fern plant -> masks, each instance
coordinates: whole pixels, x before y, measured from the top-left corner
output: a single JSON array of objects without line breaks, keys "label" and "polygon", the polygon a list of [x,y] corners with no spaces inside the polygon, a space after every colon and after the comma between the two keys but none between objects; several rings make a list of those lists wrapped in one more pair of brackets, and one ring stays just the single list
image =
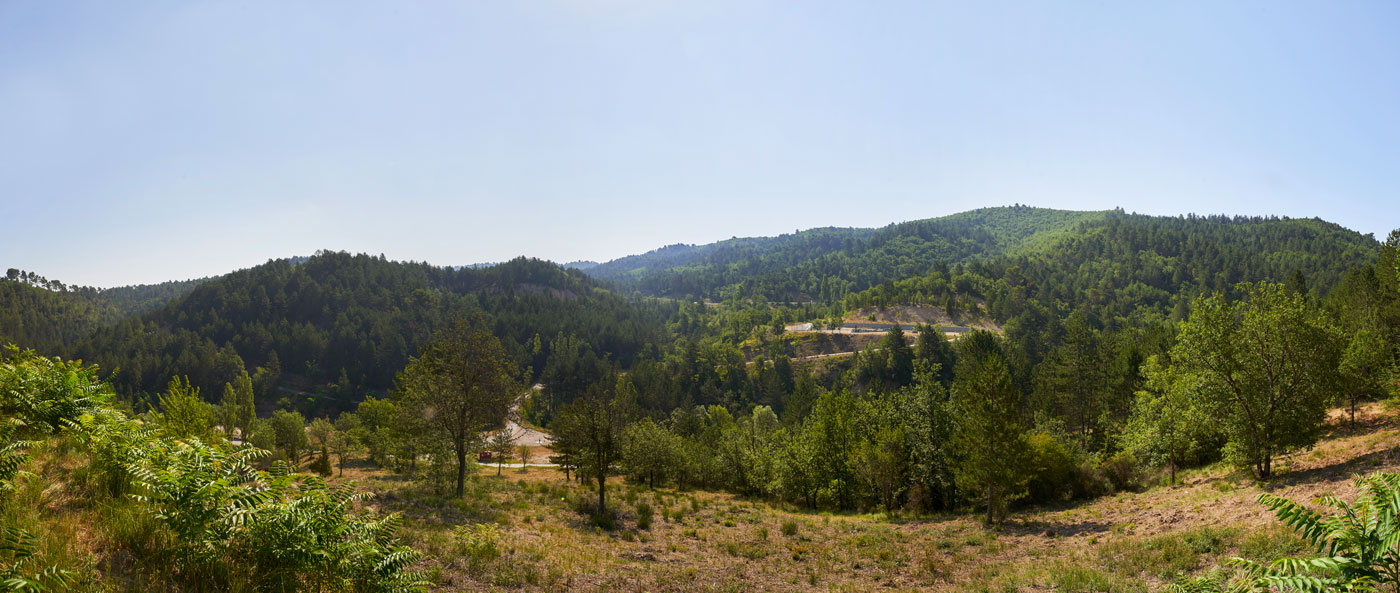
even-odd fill
[{"label": "fern plant", "polygon": [[270,471],[259,471],[252,462],[268,452],[250,448],[234,450],[207,445],[196,439],[176,442],[158,438],[149,445],[154,450],[127,468],[141,492],[132,496],[173,532],[177,547],[176,565],[192,588],[234,581],[250,583],[255,590],[272,592],[317,591],[392,593],[420,591],[429,583],[423,574],[410,570],[421,554],[399,544],[394,536],[399,523],[397,514],[381,519],[357,515],[354,505],[370,496],[347,486],[330,489],[320,477],[292,472],[284,461],[274,462]]},{"label": "fern plant", "polygon": [[110,387],[98,379],[96,366],[85,366],[79,361],[68,361],[40,356],[29,350],[21,350],[10,344],[0,352],[0,414],[23,419],[28,425],[45,428],[50,432],[57,432],[69,421],[75,420],[84,413],[101,409],[110,398]]},{"label": "fern plant", "polygon": [[370,497],[370,493],[358,493],[348,485],[330,489],[320,476],[291,473],[285,463],[278,462],[271,471],[266,501],[239,536],[242,556],[259,568],[259,588],[270,591],[319,590],[369,592],[394,592],[419,590],[428,583],[425,576],[408,568],[422,556],[418,553],[398,544],[395,535],[401,520],[397,514],[380,519],[356,517],[354,505]]},{"label": "fern plant", "polygon": [[[55,566],[42,566],[37,555],[37,539],[27,531],[10,526],[0,529],[0,591],[35,592],[58,590],[72,581],[72,574]],[[22,468],[29,460],[28,449],[35,444],[31,441],[11,439],[22,422],[13,418],[0,424],[0,510],[10,491],[14,491],[16,479],[33,476]]]},{"label": "fern plant", "polygon": [[228,561],[229,541],[236,526],[242,523],[264,497],[264,489],[251,462],[267,452],[255,449],[225,450],[208,445],[196,439],[181,441],[158,439],[148,443],[148,454],[128,465],[127,471],[137,485],[138,493],[130,496],[143,504],[149,513],[170,529],[178,542],[175,559],[177,568],[195,583],[206,583],[228,577],[231,569]]},{"label": "fern plant", "polygon": [[73,582],[73,574],[56,566],[40,567],[37,552],[37,540],[33,535],[23,530],[11,527],[0,530],[0,551],[6,559],[0,560],[0,591],[32,593],[67,590],[64,588]]},{"label": "fern plant", "polygon": [[128,493],[133,481],[128,469],[145,457],[151,449],[150,445],[157,436],[157,430],[140,422],[130,419],[120,412],[108,409],[82,415],[76,422],[70,423],[71,434],[84,446],[90,457],[87,474],[107,496],[119,497]]},{"label": "fern plant", "polygon": [[1330,496],[1317,499],[1317,504],[1337,510],[1325,515],[1294,501],[1268,493],[1259,494],[1258,500],[1318,551],[1319,556],[1311,558],[1281,558],[1264,564],[1240,558],[1233,558],[1230,563],[1243,570],[1245,578],[1232,583],[1210,576],[1174,585],[1172,590],[1183,593],[1203,593],[1207,591],[1295,591],[1313,593],[1340,591],[1355,592],[1400,591],[1400,513],[1400,474],[1378,473],[1354,478],[1361,492],[1352,504]]},{"label": "fern plant", "polygon": [[[180,439],[106,406],[107,387],[95,379],[95,369],[11,349],[0,352],[0,511],[5,511],[4,496],[23,475],[33,441],[17,440],[16,436],[68,430],[91,456],[85,472],[95,492],[127,497],[148,517],[184,591],[307,591],[357,593],[406,593],[423,591],[429,580],[411,568],[422,556],[397,542],[398,514],[382,518],[361,512],[356,506],[367,497],[346,486],[331,489],[320,477],[294,473],[285,462],[275,462],[270,471],[260,471],[254,462],[269,453],[259,448],[212,445],[196,437]],[[8,515],[0,512],[0,591],[66,591],[75,574],[42,564],[34,535],[3,523]]]},{"label": "fern plant", "polygon": [[33,476],[28,472],[24,471],[23,467],[29,460],[28,449],[35,445],[34,441],[24,440],[12,440],[16,431],[23,423],[16,419],[0,422],[0,502],[7,498],[10,492],[14,490],[16,479]]}]

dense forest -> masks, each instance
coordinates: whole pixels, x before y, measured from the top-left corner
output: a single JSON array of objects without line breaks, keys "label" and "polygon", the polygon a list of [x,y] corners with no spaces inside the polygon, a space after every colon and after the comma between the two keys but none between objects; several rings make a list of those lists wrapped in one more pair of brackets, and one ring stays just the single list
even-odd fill
[{"label": "dense forest", "polygon": [[244,372],[253,375],[261,410],[288,406],[306,411],[349,409],[366,394],[390,391],[396,373],[432,334],[453,319],[483,315],[530,380],[545,383],[545,396],[531,408],[539,422],[612,370],[626,370],[642,385],[648,408],[663,412],[685,405],[770,406],[782,412],[792,398],[811,399],[806,383],[834,390],[843,371],[827,369],[805,382],[790,360],[797,353],[785,323],[839,319],[856,309],[918,304],[1002,327],[1016,383],[1023,391],[1034,391],[1041,362],[1060,360],[1076,339],[1089,339],[1100,350],[1117,390],[1130,394],[1139,384],[1136,367],[1170,338],[1172,324],[1186,319],[1192,300],[1218,291],[1234,298],[1238,281],[1285,281],[1319,299],[1343,283],[1346,295],[1386,293],[1393,278],[1366,270],[1381,247],[1372,239],[1323,221],[1273,218],[1159,217],[1109,212],[1073,212],[1013,206],[870,229],[816,229],[775,238],[731,240],[705,246],[675,246],[579,270],[525,258],[498,265],[458,269],[333,252],[269,263],[216,278],[105,290],[69,286],[14,269],[0,288],[0,338],[39,351],[101,362],[119,393],[149,402],[173,375],[186,376],[209,396]]},{"label": "dense forest", "polygon": [[702,246],[672,245],[643,255],[627,257],[586,269],[588,274],[652,295],[680,298],[688,296],[717,300],[737,298],[784,302],[838,302],[847,292],[864,289],[884,281],[922,274],[938,263],[949,263],[1032,250],[1073,229],[1077,223],[1100,218],[1106,213],[1064,211],[1017,206],[1008,208],[987,208],[941,218],[899,223],[879,229],[820,228],[772,238],[738,238]]},{"label": "dense forest", "polygon": [[58,280],[52,280],[33,272],[10,268],[0,282],[0,342],[19,343],[47,351],[59,351],[101,327],[113,324],[126,317],[151,310],[188,293],[207,279],[172,281],[151,285],[134,285],[105,289],[65,284]]},{"label": "dense forest", "polygon": [[[282,259],[205,282],[183,298],[153,311],[100,328],[64,352],[120,369],[111,379],[121,393],[155,393],[172,375],[187,375],[193,384],[211,392],[243,373],[262,369],[271,382],[260,385],[264,397],[316,398],[306,406],[350,407],[366,393],[390,389],[395,374],[426,339],[453,319],[485,315],[496,333],[509,344],[512,357],[523,366],[542,367],[559,335],[587,335],[591,345],[627,365],[651,344],[666,343],[665,321],[674,305],[657,301],[639,302],[618,297],[585,276],[542,261],[522,259],[481,269],[454,269],[415,263],[391,262],[378,257],[324,251],[296,266]],[[278,392],[272,387],[281,384],[294,391]]]},{"label": "dense forest", "polygon": [[[982,209],[942,218],[896,224],[880,229],[820,229],[769,239],[737,239],[698,247],[674,246],[588,268],[589,274],[650,295],[682,298],[688,295],[717,301],[736,299],[758,302],[814,302],[826,305],[842,303],[850,294],[932,273],[947,275],[947,268],[957,264],[972,265],[981,277],[1022,283],[1021,275],[1059,292],[1044,296],[1076,301],[1081,294],[1096,299],[1110,298],[1110,291],[1128,290],[1131,297],[1144,290],[1177,294],[1182,290],[1225,290],[1244,279],[1283,279],[1297,269],[1325,291],[1345,271],[1374,257],[1375,240],[1321,220],[1213,216],[1159,217],[1113,212],[1075,212],[1017,206]],[[1116,272],[1126,267],[1134,280],[1114,287]]]}]

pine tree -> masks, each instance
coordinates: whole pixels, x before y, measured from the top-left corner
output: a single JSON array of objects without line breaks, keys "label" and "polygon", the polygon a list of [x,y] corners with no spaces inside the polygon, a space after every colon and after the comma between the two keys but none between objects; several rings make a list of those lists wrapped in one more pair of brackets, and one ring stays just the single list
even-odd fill
[{"label": "pine tree", "polygon": [[958,424],[953,436],[953,448],[960,462],[954,470],[956,483],[964,491],[977,493],[986,507],[986,523],[999,523],[1004,517],[1008,503],[1025,495],[1029,474],[1026,470],[1030,457],[1024,425],[1020,417],[1021,395],[1014,385],[998,338],[993,333],[977,330],[960,340],[959,365],[952,392],[952,399]]}]

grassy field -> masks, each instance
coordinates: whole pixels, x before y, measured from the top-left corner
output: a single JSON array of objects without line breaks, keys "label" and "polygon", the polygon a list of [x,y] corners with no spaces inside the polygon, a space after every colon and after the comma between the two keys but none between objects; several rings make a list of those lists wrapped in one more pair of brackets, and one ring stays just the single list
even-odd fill
[{"label": "grassy field", "polygon": [[1253,501],[1264,489],[1304,502],[1324,494],[1352,497],[1351,475],[1379,470],[1400,471],[1400,431],[1387,408],[1367,406],[1356,429],[1334,416],[1332,434],[1316,447],[1284,458],[1278,477],[1261,485],[1222,466],[1186,472],[1182,483],[1051,508],[1022,508],[1002,528],[985,529],[974,515],[908,516],[814,513],[720,493],[647,488],[618,481],[609,490],[618,515],[611,529],[600,527],[576,509],[596,492],[564,481],[563,474],[549,468],[482,472],[473,481],[473,494],[455,501],[428,487],[369,469],[350,469],[344,477],[380,494],[373,504],[407,514],[407,542],[427,553],[441,591],[871,591],[1155,591],[1181,576],[1209,571],[1234,556],[1265,559],[1305,552],[1299,541]]}]

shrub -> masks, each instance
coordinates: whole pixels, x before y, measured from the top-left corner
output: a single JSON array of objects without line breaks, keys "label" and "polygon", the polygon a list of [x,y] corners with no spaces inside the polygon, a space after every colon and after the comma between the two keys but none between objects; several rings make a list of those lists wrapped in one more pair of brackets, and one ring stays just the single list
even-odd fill
[{"label": "shrub", "polygon": [[606,531],[613,531],[617,529],[617,513],[612,508],[608,508],[601,511],[591,514],[590,519],[595,526]]},{"label": "shrub", "polygon": [[645,501],[641,501],[636,504],[637,520],[637,529],[650,529],[652,523],[654,512],[652,505]]},{"label": "shrub", "polygon": [[1045,432],[1038,432],[1028,437],[1028,444],[1031,450],[1031,466],[1034,472],[1028,484],[1029,500],[1039,502],[1069,499],[1074,493],[1074,484],[1077,467],[1076,461],[1069,448],[1053,435]]},{"label": "shrub", "polygon": [[[286,591],[294,590],[403,592],[424,590],[426,576],[408,569],[420,556],[397,542],[398,515],[379,517],[354,512],[354,505],[369,495],[355,493],[349,486],[329,489],[321,478],[292,473],[285,463],[275,463],[271,472],[259,471],[253,464],[266,450],[209,445],[197,438],[175,439],[127,418],[125,414],[105,407],[106,386],[96,382],[94,369],[47,359],[11,355],[0,363],[0,416],[48,431],[68,430],[92,458],[87,468],[78,473],[92,492],[108,494],[112,499],[100,505],[107,537],[142,562],[138,570],[157,569],[183,581],[185,591],[241,590]],[[0,532],[0,590],[64,590],[72,579],[56,566],[37,566],[35,538],[11,525]],[[0,421],[0,483],[19,474],[26,443],[10,441],[15,424]]]},{"label": "shrub", "polygon": [[492,563],[501,556],[501,551],[499,546],[500,534],[499,528],[494,524],[487,523],[476,525],[461,525],[454,530],[453,535],[458,555],[466,561],[468,571],[475,575],[482,575]]},{"label": "shrub", "polygon": [[330,490],[319,477],[292,473],[284,462],[275,463],[271,472],[257,471],[250,462],[267,452],[255,449],[227,450],[208,446],[196,439],[181,441],[160,439],[148,444],[149,452],[127,469],[137,483],[135,501],[170,532],[173,565],[192,590],[204,590],[218,583],[247,582],[259,590],[338,590],[420,591],[426,583],[424,575],[407,570],[421,555],[397,543],[398,514],[379,519],[351,515],[352,505],[370,495],[356,493],[348,486]]},{"label": "shrub", "polygon": [[20,350],[14,344],[0,348],[0,415],[20,419],[26,424],[55,433],[84,414],[102,409],[111,398],[111,388],[97,379],[97,366],[82,366],[81,361],[68,361],[40,356],[31,350]]},{"label": "shrub", "polygon": [[1136,490],[1140,485],[1139,464],[1132,454],[1125,452],[1120,452],[1103,461],[1100,466],[1100,470],[1117,491]]}]

